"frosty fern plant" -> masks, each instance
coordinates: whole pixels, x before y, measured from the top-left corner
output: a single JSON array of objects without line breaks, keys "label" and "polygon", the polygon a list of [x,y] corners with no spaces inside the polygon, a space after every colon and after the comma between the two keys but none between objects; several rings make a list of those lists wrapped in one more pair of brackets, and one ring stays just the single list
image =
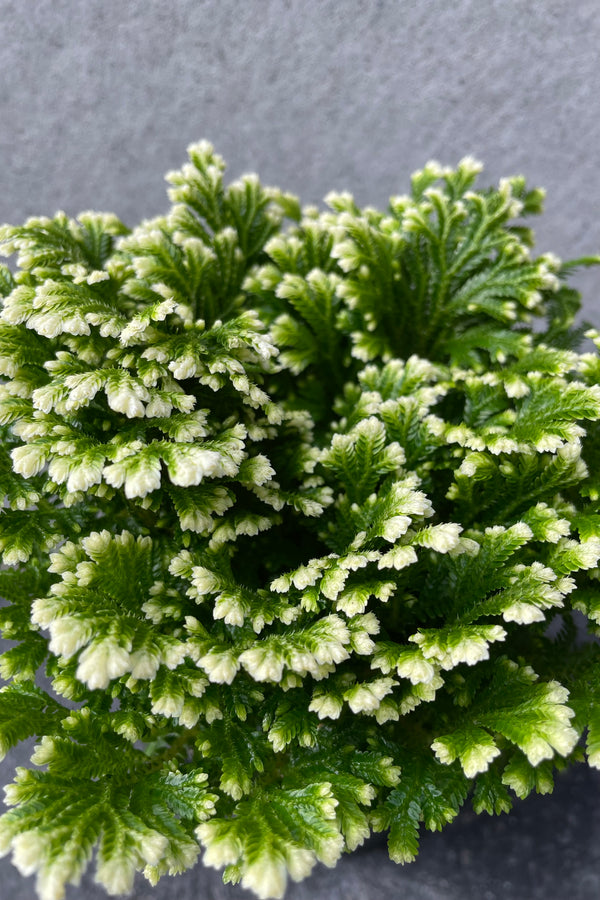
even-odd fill
[{"label": "frosty fern plant", "polygon": [[500,813],[533,790],[551,791],[554,771],[583,758],[600,768],[600,673],[598,643],[578,637],[583,622],[592,636],[600,624],[600,357],[575,351],[583,332],[572,327],[580,297],[564,281],[573,264],[533,254],[533,238],[521,217],[541,211],[542,193],[514,177],[489,190],[472,189],[480,166],[465,158],[454,171],[430,164],[413,176],[411,195],[392,197],[386,212],[359,208],[348,194],[330,194],[325,213],[247,176],[224,187],[224,164],[206,142],[190,147],[188,164],[169,175],[171,211],[130,231],[112,214],[37,219],[0,231],[4,254],[17,253],[17,274],[0,267],[1,552],[0,626],[11,647],[0,658],[0,750],[36,735],[31,769],[18,769],[0,823],[0,846],[25,876],[35,872],[41,900],[59,900],[96,854],[96,878],[112,895],[130,890],[137,869],[152,883],[203,860],[263,898],[283,896],[287,878],[302,879],[319,860],[330,866],[376,831],[388,831],[391,859],[407,863],[417,854],[419,828],[442,829],[468,800],[477,812]]}]

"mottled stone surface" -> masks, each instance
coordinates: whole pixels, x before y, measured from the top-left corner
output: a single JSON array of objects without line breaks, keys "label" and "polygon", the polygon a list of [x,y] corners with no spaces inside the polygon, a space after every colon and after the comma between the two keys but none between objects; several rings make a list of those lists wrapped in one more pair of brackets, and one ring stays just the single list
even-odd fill
[{"label": "mottled stone surface", "polygon": [[[201,137],[209,138],[229,162],[231,176],[255,169],[263,180],[299,193],[304,201],[317,202],[331,188],[352,190],[361,203],[384,204],[389,194],[406,190],[409,173],[433,156],[448,164],[471,152],[486,162],[485,182],[520,171],[548,189],[547,214],[538,226],[539,246],[567,258],[600,250],[598,147],[600,143],[599,63],[600,21],[598,0],[426,0],[169,0],[0,0],[0,221],[18,222],[30,215],[96,208],[116,211],[129,225],[165,209],[163,174],[183,161],[186,144]],[[442,835],[426,835],[418,863],[401,869],[386,860],[385,848],[376,843],[289,891],[289,900],[382,900],[399,896],[406,900],[595,900],[600,894],[600,777],[582,768],[562,778],[553,797],[534,797],[518,806],[511,816],[492,820],[465,815]],[[180,879],[163,882],[154,892],[140,880],[135,900],[217,900],[246,896],[239,888],[223,887],[217,874],[200,868]],[[22,880],[6,859],[0,863],[0,900],[33,900],[33,880]],[[577,277],[585,292],[586,315],[600,326],[599,271]],[[67,895],[72,900],[98,900],[105,895],[89,878]],[[20,753],[0,766],[0,774],[7,779]]]}]

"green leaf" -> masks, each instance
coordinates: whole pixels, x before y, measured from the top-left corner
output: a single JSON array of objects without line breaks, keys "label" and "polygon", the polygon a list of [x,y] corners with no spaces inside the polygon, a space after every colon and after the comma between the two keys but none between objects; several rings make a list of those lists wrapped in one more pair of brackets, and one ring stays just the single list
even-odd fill
[{"label": "green leaf", "polygon": [[456,817],[466,797],[468,782],[457,766],[444,766],[421,750],[415,754],[401,753],[398,758],[402,765],[402,777],[399,785],[393,789],[385,800],[373,813],[372,820],[375,831],[389,830],[388,846],[391,860],[403,864],[415,860],[419,846],[419,832],[422,821],[429,830],[440,830]]},{"label": "green leaf", "polygon": [[9,749],[15,746],[21,741],[35,735],[41,736],[54,730],[66,712],[58,703],[30,681],[22,681],[17,685],[9,685],[0,689],[0,758],[4,758]]},{"label": "green leaf", "polygon": [[487,771],[492,760],[498,756],[500,752],[491,735],[482,728],[475,726],[468,726],[451,733],[439,736],[432,744],[432,748],[440,762],[448,765],[458,759],[466,776],[471,778],[480,773]]},{"label": "green leaf", "polygon": [[253,790],[255,775],[263,772],[265,768],[265,761],[272,753],[272,749],[263,735],[256,734],[227,715],[211,724],[210,728],[203,732],[197,742],[201,755],[208,760],[214,760],[216,767],[220,773],[220,788],[235,800],[239,800]]},{"label": "green leaf", "polygon": [[553,771],[554,765],[550,759],[534,766],[522,753],[515,753],[502,774],[502,783],[511,788],[520,799],[524,799],[534,790],[539,794],[546,794],[552,792],[554,785]]},{"label": "green leaf", "polygon": [[237,882],[254,891],[261,897],[283,898],[289,874],[295,880],[300,880],[308,875],[318,860],[330,866],[335,864],[343,850],[343,839],[338,830],[335,817],[336,803],[328,783],[310,785],[298,790],[287,790],[275,787],[250,799],[237,804],[234,818],[225,819],[217,817],[197,828],[196,832],[205,849],[204,864],[218,868],[226,864],[224,880]]},{"label": "green leaf", "polygon": [[502,780],[502,774],[496,765],[492,765],[487,771],[480,774],[476,779],[472,797],[473,808],[476,813],[486,812],[490,815],[499,814],[510,811],[512,807],[512,800]]}]

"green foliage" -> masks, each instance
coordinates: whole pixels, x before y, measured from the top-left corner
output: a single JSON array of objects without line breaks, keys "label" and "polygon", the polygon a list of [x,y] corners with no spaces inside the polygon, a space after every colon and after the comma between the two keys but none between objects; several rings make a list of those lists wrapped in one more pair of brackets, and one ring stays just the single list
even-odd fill
[{"label": "green foliage", "polygon": [[410,195],[391,197],[388,210],[360,209],[349,194],[332,194],[321,212],[248,176],[226,185],[223,160],[204,142],[189,148],[189,162],[169,176],[170,212],[131,231],[110,214],[58,215],[0,229],[2,252],[17,255],[16,272],[0,266],[0,552],[0,630],[11,645],[0,658],[0,754],[31,736],[37,739],[30,769],[20,769],[5,794],[9,810],[0,820],[0,847],[25,875],[35,872],[41,900],[60,900],[95,855],[97,880],[111,893],[127,892],[138,870],[152,883],[193,866],[198,856],[262,898],[283,896],[288,877],[299,881],[320,861],[330,866],[377,831],[388,831],[391,858],[408,863],[418,852],[420,828],[442,829],[469,799],[476,812],[505,813],[517,797],[552,790],[554,771],[583,758],[600,767],[600,687],[597,637],[600,632],[600,356],[579,351],[578,294],[565,283],[571,269],[595,257],[563,264],[551,254],[535,257],[532,233],[521,218],[541,211],[542,193],[514,177],[486,190],[474,189],[479,164],[466,158],[453,171],[431,163],[413,176]]}]

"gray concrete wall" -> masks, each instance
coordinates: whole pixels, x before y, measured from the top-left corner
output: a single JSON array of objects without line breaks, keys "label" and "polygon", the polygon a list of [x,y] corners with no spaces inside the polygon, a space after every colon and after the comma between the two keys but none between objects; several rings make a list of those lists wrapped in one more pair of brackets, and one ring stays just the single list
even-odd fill
[{"label": "gray concrete wall", "polygon": [[[470,152],[486,163],[484,181],[519,172],[548,189],[547,215],[539,225],[540,246],[564,257],[600,250],[599,202],[600,190],[596,159],[600,136],[599,65],[600,7],[596,0],[233,0],[0,0],[0,221],[18,222],[28,215],[95,208],[115,211],[130,224],[161,211],[166,203],[162,181],[163,172],[180,164],[189,141],[208,137],[229,162],[232,176],[249,169],[313,202],[333,188],[351,189],[363,203],[383,204],[390,193],[405,189],[410,172],[432,157],[451,164]],[[588,313],[600,324],[597,277],[585,277]]]},{"label": "gray concrete wall", "polygon": [[[92,208],[116,211],[129,225],[166,207],[162,174],[182,162],[188,142],[208,137],[229,162],[232,177],[248,169],[312,202],[334,188],[352,190],[362,203],[383,204],[390,193],[405,190],[410,172],[432,157],[451,164],[469,152],[486,162],[485,182],[518,172],[548,189],[547,214],[538,224],[539,246],[566,258],[600,251],[598,147],[600,143],[600,0],[237,0],[0,0],[0,220],[16,223],[31,215]],[[599,894],[598,812],[593,797],[599,779],[572,775],[558,798],[535,798],[511,819],[463,823],[426,842],[424,860],[404,870],[383,863],[383,855],[349,857],[335,873],[319,874],[290,894],[290,900],[313,896],[367,900],[400,895],[410,900],[452,898],[590,900]],[[242,891],[218,887],[218,876],[199,871],[178,882],[164,881],[154,893],[140,883],[136,899],[201,896],[206,900],[246,896]],[[4,860],[0,865],[0,900],[32,900],[35,890]],[[600,271],[580,275],[588,317],[600,325]],[[68,897],[89,900],[104,895],[88,880]],[[11,756],[10,762],[24,762],[23,752]],[[9,777],[8,760],[0,772]]]}]

